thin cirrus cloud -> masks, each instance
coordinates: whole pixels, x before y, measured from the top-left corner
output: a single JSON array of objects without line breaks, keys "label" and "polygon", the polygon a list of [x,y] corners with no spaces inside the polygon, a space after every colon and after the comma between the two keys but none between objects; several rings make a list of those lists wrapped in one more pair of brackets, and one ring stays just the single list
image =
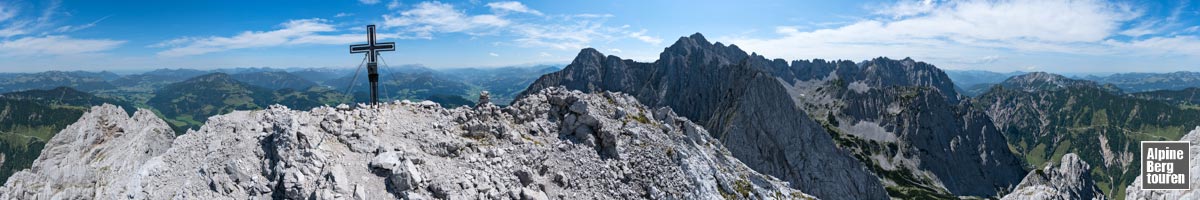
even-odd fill
[{"label": "thin cirrus cloud", "polygon": [[529,8],[523,4],[519,2],[511,1],[507,1],[505,2],[496,2],[488,3],[487,7],[491,8],[493,12],[500,13],[512,12],[517,13],[525,13],[540,16],[544,14],[540,12]]},{"label": "thin cirrus cloud", "polygon": [[45,36],[38,36],[24,37],[12,40],[0,41],[0,51],[3,55],[16,56],[53,55],[67,55],[91,53],[101,52],[115,48],[124,43],[125,41],[105,39],[81,39],[60,35],[49,35]]},{"label": "thin cirrus cloud", "polygon": [[[736,36],[723,38],[745,48],[752,49],[764,54],[794,58],[824,58],[855,59],[891,55],[936,57],[947,55],[980,56],[1001,53],[1055,53],[1073,55],[1106,55],[1155,53],[1200,56],[1200,41],[1195,36],[1181,35],[1166,35],[1136,23],[1148,20],[1143,10],[1134,5],[1094,0],[1054,0],[944,1],[926,0],[922,1],[903,1],[878,8],[873,17],[836,27],[807,30],[789,26],[776,27],[776,37],[750,37]],[[964,58],[947,58],[935,61],[963,64],[954,60],[971,60]],[[1130,40],[1119,36],[1134,36]]]},{"label": "thin cirrus cloud", "polygon": [[496,15],[484,14],[486,15],[469,15],[462,11],[456,9],[453,5],[439,2],[424,2],[416,5],[411,9],[402,11],[397,15],[384,15],[384,25],[390,27],[402,27],[405,32],[411,33],[415,37],[430,39],[434,33],[452,33],[456,32],[472,34],[479,34],[497,27],[503,27],[511,24],[511,22]]},{"label": "thin cirrus cloud", "polygon": [[101,18],[90,23],[79,25],[65,25],[50,29],[55,25],[54,20],[59,15],[58,7],[61,2],[51,1],[46,7],[37,12],[25,12],[9,4],[0,1],[0,28],[0,50],[0,56],[10,57],[55,56],[100,53],[117,48],[127,42],[123,40],[79,38],[73,37],[67,34],[95,26],[106,18]]},{"label": "thin cirrus cloud", "polygon": [[[500,42],[496,43],[524,47],[539,47],[563,50],[584,48],[594,41],[629,38],[656,45],[662,42],[661,38],[650,36],[645,29],[638,31],[628,31],[629,26],[616,27],[604,26],[604,20],[613,16],[606,14],[556,15],[550,16],[514,1],[494,2],[485,5],[492,13],[472,14],[452,4],[435,1],[416,3],[407,9],[388,8],[396,11],[382,16],[380,38],[407,39],[434,39],[442,34],[463,34],[475,37],[493,36],[501,38],[513,38],[508,42]],[[183,37],[165,41],[147,47],[156,48],[168,48],[157,53],[161,57],[191,56],[232,50],[289,45],[318,44],[346,44],[361,40],[361,34],[351,34],[337,29],[329,20],[315,18],[288,21],[280,25],[279,29],[268,31],[246,31],[233,36]],[[397,7],[402,4],[392,2],[396,5],[388,7]]]},{"label": "thin cirrus cloud", "polygon": [[661,38],[647,35],[645,30],[634,32],[629,31],[627,26],[617,27],[604,25],[606,19],[614,17],[610,14],[578,14],[548,15],[515,1],[495,2],[486,4],[492,13],[484,14],[470,14],[452,4],[434,1],[418,3],[410,9],[402,10],[395,14],[384,15],[384,25],[402,34],[417,38],[433,39],[435,35],[443,33],[459,33],[476,36],[495,35],[513,37],[508,44],[525,47],[546,47],[559,50],[576,49],[586,47],[594,41],[610,41],[622,38],[630,38],[656,45],[662,42]]},{"label": "thin cirrus cloud", "polygon": [[187,56],[239,49],[254,48],[288,45],[319,44],[345,44],[355,42],[362,39],[361,35],[351,34],[322,34],[338,31],[327,20],[315,18],[309,19],[292,20],[281,24],[281,29],[266,31],[246,31],[234,36],[227,37],[213,36],[204,38],[184,37],[173,39],[148,46],[156,48],[169,48],[157,53],[159,56],[170,57]]}]

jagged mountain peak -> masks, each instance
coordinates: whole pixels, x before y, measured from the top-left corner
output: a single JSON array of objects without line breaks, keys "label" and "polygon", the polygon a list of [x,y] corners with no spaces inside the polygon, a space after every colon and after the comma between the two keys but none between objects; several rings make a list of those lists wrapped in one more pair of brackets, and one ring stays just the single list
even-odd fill
[{"label": "jagged mountain peak", "polygon": [[572,62],[572,66],[573,65],[588,63],[597,63],[601,62],[605,55],[593,48],[585,48],[580,51]]},{"label": "jagged mountain peak", "polygon": [[748,53],[742,50],[735,45],[726,46],[720,43],[714,44],[709,41],[699,33],[686,37],[681,37],[673,44],[665,49],[660,55],[659,61],[669,61],[673,58],[679,58],[697,56],[701,56],[710,60],[716,60],[723,64],[733,64],[739,62],[748,57]]}]

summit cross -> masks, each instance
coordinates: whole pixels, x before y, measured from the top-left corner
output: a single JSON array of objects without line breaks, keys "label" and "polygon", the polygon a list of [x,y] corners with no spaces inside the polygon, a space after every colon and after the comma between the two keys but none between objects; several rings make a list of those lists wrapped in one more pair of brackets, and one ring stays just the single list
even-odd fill
[{"label": "summit cross", "polygon": [[365,53],[367,58],[368,78],[369,78],[371,93],[370,92],[371,98],[370,104],[374,105],[378,104],[378,79],[379,77],[378,72],[377,59],[379,52],[386,51],[395,51],[395,42],[376,42],[375,25],[367,25],[367,44],[360,44],[350,45],[350,54],[361,53]]}]

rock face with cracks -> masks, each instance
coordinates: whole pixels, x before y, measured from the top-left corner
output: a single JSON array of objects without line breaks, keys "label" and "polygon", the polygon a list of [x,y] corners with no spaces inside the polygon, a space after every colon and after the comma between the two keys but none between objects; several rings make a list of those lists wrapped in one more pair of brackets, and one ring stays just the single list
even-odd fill
[{"label": "rock face with cracks", "polygon": [[444,109],[434,104],[398,102],[356,109],[325,107],[300,112],[277,105],[262,111],[244,111],[213,117],[201,129],[173,138],[167,125],[148,111],[139,111],[131,118],[114,105],[99,106],[53,138],[32,168],[16,174],[0,190],[0,199],[255,199],[276,198],[299,199],[588,199],[707,199],[728,198],[751,199],[814,198],[787,186],[785,182],[751,170],[735,158],[704,129],[667,108],[653,109],[640,105],[636,99],[619,93],[588,94],[556,88],[550,88],[526,96],[505,109],[486,103],[475,108]]},{"label": "rock face with cracks", "polygon": [[1030,172],[1012,192],[1002,198],[1006,200],[1039,199],[1060,199],[1064,200],[1069,199],[1105,199],[1103,192],[1095,185],[1094,181],[1091,177],[1091,168],[1088,163],[1082,160],[1074,153],[1064,154],[1058,166],[1048,165],[1042,169]]}]

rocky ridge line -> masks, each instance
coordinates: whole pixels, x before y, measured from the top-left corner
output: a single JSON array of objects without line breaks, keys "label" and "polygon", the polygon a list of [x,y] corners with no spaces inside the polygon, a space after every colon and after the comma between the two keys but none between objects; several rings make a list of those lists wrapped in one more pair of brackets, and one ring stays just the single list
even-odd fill
[{"label": "rocky ridge line", "polygon": [[352,110],[347,106],[314,108],[310,111],[295,111],[278,105],[259,111],[240,111],[211,118],[203,127],[173,139],[166,124],[144,109],[129,118],[114,105],[98,106],[53,139],[33,168],[19,173],[0,188],[0,199],[122,199],[217,198],[246,199],[269,198],[308,199],[477,199],[628,199],[632,198],[671,199],[754,199],[815,198],[790,188],[778,179],[755,172],[736,159],[704,129],[667,108],[649,109],[632,97],[617,93],[588,94],[557,88],[549,88],[521,99],[504,109],[485,103],[475,108],[444,109],[431,102],[398,102]]},{"label": "rocky ridge line", "polygon": [[1074,153],[1068,153],[1063,156],[1057,166],[1053,165],[1047,165],[1043,169],[1031,171],[1016,187],[1015,190],[1002,198],[1006,200],[1037,199],[1059,199],[1063,200],[1072,199],[1105,199],[1103,192],[1095,185],[1094,181],[1091,177],[1091,168],[1089,164],[1082,160]]}]

